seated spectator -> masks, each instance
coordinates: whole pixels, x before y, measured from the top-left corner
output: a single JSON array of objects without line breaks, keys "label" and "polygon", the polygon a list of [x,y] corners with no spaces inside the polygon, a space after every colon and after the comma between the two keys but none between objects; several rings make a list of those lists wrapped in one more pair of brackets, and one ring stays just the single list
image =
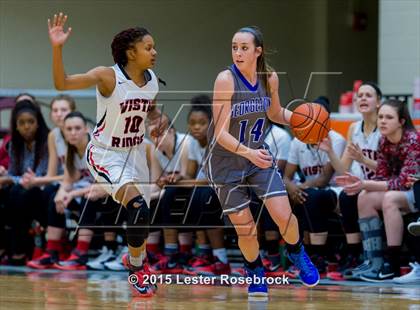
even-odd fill
[{"label": "seated spectator", "polygon": [[47,195],[41,188],[36,186],[33,187],[25,185],[23,177],[25,172],[30,172],[38,176],[46,175],[48,161],[47,138],[49,130],[39,108],[28,100],[24,100],[17,103],[12,111],[11,120],[11,139],[9,147],[9,154],[10,160],[8,174],[0,177],[0,185],[5,193],[3,192],[5,199],[5,224],[11,228],[10,234],[11,248],[8,263],[14,265],[21,265],[25,264],[27,255],[30,248],[28,231],[31,225],[33,219],[37,219],[45,228],[46,223],[47,213],[46,207],[48,199]]},{"label": "seated spectator", "polygon": [[[327,152],[330,161],[337,175],[341,175],[346,172],[350,172],[361,177],[363,180],[373,179],[375,175],[377,153],[380,137],[380,133],[377,127],[377,111],[379,107],[382,94],[380,89],[374,83],[366,82],[359,87],[357,95],[357,107],[358,111],[362,116],[362,120],[351,124],[348,133],[347,146],[341,158],[337,157],[333,151],[330,140],[326,139],[320,144],[320,148]],[[342,223],[344,231],[346,235],[347,247],[347,253],[344,254],[345,259],[341,262],[340,271],[342,271],[345,278],[357,278],[367,265],[363,264],[357,267],[362,249],[360,231],[358,222],[357,201],[358,195],[347,195],[345,191],[342,191],[339,196],[339,205],[342,217]]]},{"label": "seated spectator", "polygon": [[[359,277],[364,280],[377,282],[392,278],[399,275],[400,263],[400,253],[404,228],[403,223],[402,213],[413,212],[418,210],[414,204],[414,197],[410,176],[418,173],[420,154],[420,137],[413,124],[407,106],[398,100],[387,100],[380,107],[378,113],[378,127],[382,135],[378,151],[377,167],[375,180],[363,180],[348,173],[342,176],[337,177],[337,183],[342,184],[347,194],[354,195],[360,192],[358,199],[358,209],[360,229],[362,233],[364,250],[368,252],[371,258],[368,263],[368,267]],[[382,223],[378,212],[382,210],[388,246],[384,255],[382,250]]]},{"label": "seated spectator", "polygon": [[67,95],[58,95],[51,100],[50,107],[50,116],[51,120],[55,126],[50,132],[48,136],[48,151],[49,157],[47,174],[41,177],[37,177],[32,173],[26,173],[24,177],[25,181],[28,186],[39,186],[43,185],[54,184],[54,193],[58,188],[57,182],[62,180],[64,171],[64,161],[67,150],[67,144],[63,136],[64,119],[68,114],[76,109],[76,105],[74,99]]},{"label": "seated spectator", "polygon": [[[309,240],[304,241],[308,244],[308,252],[313,256],[312,260],[316,265],[321,274],[326,272],[326,263],[327,249],[326,245],[328,233],[328,217],[333,214],[337,206],[337,201],[339,189],[334,186],[333,179],[334,170],[329,160],[327,153],[319,149],[317,145],[310,145],[302,142],[295,138],[291,144],[290,151],[285,170],[284,181],[296,214],[298,218],[301,232],[301,236],[304,236],[303,231],[309,231]],[[331,130],[329,134],[334,151],[339,158],[342,154],[346,144],[345,139],[335,131]],[[292,181],[299,167],[305,179],[300,183],[296,184]],[[328,102],[322,97],[314,101],[321,103],[329,110]]]}]

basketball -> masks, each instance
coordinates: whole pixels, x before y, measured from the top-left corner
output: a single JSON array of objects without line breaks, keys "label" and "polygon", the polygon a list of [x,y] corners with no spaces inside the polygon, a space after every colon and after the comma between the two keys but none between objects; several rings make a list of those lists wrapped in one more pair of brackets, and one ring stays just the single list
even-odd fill
[{"label": "basketball", "polygon": [[290,120],[291,129],[295,137],[301,141],[308,144],[314,144],[318,143],[327,136],[330,129],[330,121],[329,114],[325,108],[322,105],[314,103],[303,103],[294,110]]}]

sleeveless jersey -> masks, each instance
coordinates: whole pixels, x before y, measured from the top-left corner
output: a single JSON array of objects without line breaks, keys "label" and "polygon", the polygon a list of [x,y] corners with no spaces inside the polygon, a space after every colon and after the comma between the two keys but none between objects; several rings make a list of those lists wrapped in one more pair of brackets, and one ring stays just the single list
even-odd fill
[{"label": "sleeveless jersey", "polygon": [[92,142],[102,147],[120,150],[124,150],[141,144],[144,138],[145,130],[145,120],[149,111],[150,111],[152,102],[155,98],[158,92],[158,80],[152,70],[146,70],[144,74],[146,83],[144,86],[140,87],[133,82],[121,66],[117,64],[112,67],[113,71],[114,69],[116,82],[114,92],[108,97],[102,96],[97,87],[96,91],[97,101],[97,123],[92,135]]},{"label": "sleeveless jersey", "polygon": [[[351,138],[353,143],[358,145],[362,151],[364,156],[372,160],[376,161],[378,153],[378,148],[381,135],[378,129],[376,128],[366,137],[363,131],[363,121],[357,121],[354,126]],[[375,176],[375,172],[364,165],[357,162],[354,164],[359,165],[363,172],[364,179],[373,179]]]},{"label": "sleeveless jersey", "polygon": [[80,173],[80,179],[74,183],[73,184],[73,189],[79,189],[87,187],[94,183],[94,179],[88,168],[88,165],[84,155],[81,158],[77,153],[75,154],[74,155],[74,161],[73,161],[75,169]]},{"label": "sleeveless jersey", "polygon": [[[316,178],[322,173],[322,169],[326,164],[330,162],[329,158],[327,153],[323,151],[304,143],[296,138],[294,138],[291,143],[290,149],[289,156],[287,161],[292,164],[299,166],[306,180],[311,180]],[[343,152],[346,144],[346,140],[339,134],[332,130],[328,133],[331,140],[334,152],[337,156],[337,157],[341,158]],[[334,185],[334,177],[332,177],[329,185]]]},{"label": "sleeveless jersey", "polygon": [[[266,113],[271,103],[271,98],[266,90],[262,80],[258,80],[256,85],[252,86],[244,77],[236,66],[232,64],[229,69],[233,77],[234,83],[234,92],[231,99],[231,111],[229,133],[235,137],[239,142],[253,149],[258,149],[264,144],[264,133],[269,126],[269,122]],[[210,131],[209,141],[212,141],[211,149],[213,154],[222,155],[237,155],[222,147],[217,142],[213,141],[214,126],[212,124]]]},{"label": "sleeveless jersey", "polygon": [[59,127],[55,127],[52,131],[54,135],[54,139],[56,148],[57,156],[59,160],[59,165],[57,170],[57,174],[59,175],[63,174],[64,171],[65,157],[67,153],[67,143],[66,143],[61,131]]},{"label": "sleeveless jersey", "polygon": [[164,173],[179,172],[181,171],[181,157],[182,149],[189,146],[191,137],[188,135],[177,132],[175,136],[175,146],[172,159],[170,159],[166,156],[159,150],[156,150],[156,156],[161,167]]}]

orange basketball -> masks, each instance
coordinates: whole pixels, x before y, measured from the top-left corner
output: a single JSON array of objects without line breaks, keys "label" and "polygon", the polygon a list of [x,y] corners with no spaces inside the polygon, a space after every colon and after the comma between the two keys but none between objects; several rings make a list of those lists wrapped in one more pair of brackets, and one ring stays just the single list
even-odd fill
[{"label": "orange basketball", "polygon": [[305,143],[310,144],[314,144],[318,143],[327,136],[330,129],[330,123],[329,114],[325,108],[321,105],[316,103],[303,103],[296,108],[293,112],[290,121],[290,125],[293,133],[296,138]]}]

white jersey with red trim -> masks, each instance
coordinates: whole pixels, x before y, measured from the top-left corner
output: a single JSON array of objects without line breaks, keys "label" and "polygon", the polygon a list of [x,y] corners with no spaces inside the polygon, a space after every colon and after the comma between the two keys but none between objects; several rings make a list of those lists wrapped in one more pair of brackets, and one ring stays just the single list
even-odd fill
[{"label": "white jersey with red trim", "polygon": [[[380,131],[376,127],[367,137],[364,133],[363,126],[363,121],[357,121],[354,126],[351,137],[352,143],[358,145],[362,151],[363,155],[372,160],[376,161],[377,159],[379,143],[381,136]],[[359,165],[363,173],[364,179],[373,179],[375,176],[375,171],[370,169],[366,166],[355,161],[353,165]]]},{"label": "white jersey with red trim", "polygon": [[97,88],[96,90],[97,104],[97,123],[92,135],[93,143],[103,147],[122,150],[137,146],[141,144],[144,138],[145,132],[145,120],[155,98],[158,92],[158,79],[151,69],[144,72],[145,84],[141,87],[134,83],[120,65],[117,64],[111,67],[115,71],[116,83],[113,93],[108,97],[102,96]]},{"label": "white jersey with red trim", "polygon": [[[306,180],[311,180],[317,178],[321,174],[323,166],[330,162],[329,158],[327,153],[321,150],[316,147],[311,146],[302,142],[296,138],[294,138],[291,143],[290,149],[289,156],[287,161],[291,164],[299,166]],[[331,138],[332,146],[335,154],[340,158],[341,157],[346,145],[346,140],[338,133],[332,130],[329,133],[329,137]],[[332,178],[330,184],[330,185],[334,185],[334,178]]]},{"label": "white jersey with red trim", "polygon": [[79,189],[87,187],[91,185],[95,181],[92,175],[89,170],[89,168],[84,156],[80,157],[79,157],[78,153],[74,154],[74,165],[75,169],[79,172],[80,176],[80,179],[73,183],[73,189]]}]

